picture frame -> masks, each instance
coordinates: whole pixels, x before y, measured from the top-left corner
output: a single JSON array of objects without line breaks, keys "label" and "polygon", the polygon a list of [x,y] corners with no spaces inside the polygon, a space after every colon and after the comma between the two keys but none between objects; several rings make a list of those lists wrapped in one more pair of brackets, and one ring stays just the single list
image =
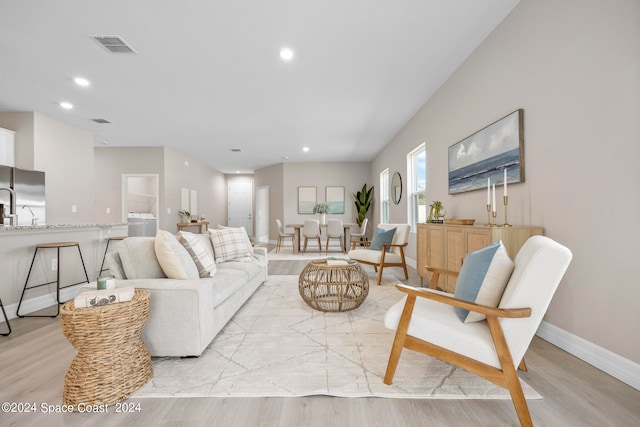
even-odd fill
[{"label": "picture frame", "polygon": [[345,214],[345,188],[342,186],[326,186],[325,189],[325,201],[329,206],[331,214]]},{"label": "picture frame", "polygon": [[524,109],[518,109],[451,146],[448,150],[448,166],[449,194],[454,194],[481,189],[487,189],[488,178],[491,183],[504,184],[504,170],[507,169],[507,184],[524,182]]},{"label": "picture frame", "polygon": [[313,214],[314,208],[317,202],[317,188],[314,186],[298,186],[298,214]]}]

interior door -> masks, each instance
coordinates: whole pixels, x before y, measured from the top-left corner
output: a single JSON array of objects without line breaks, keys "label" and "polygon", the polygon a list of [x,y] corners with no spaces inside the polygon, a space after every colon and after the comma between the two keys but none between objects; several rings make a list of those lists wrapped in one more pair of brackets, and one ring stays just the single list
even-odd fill
[{"label": "interior door", "polygon": [[249,236],[253,236],[253,218],[252,214],[253,208],[253,183],[250,181],[228,181],[228,225],[231,227],[237,227],[244,226]]}]

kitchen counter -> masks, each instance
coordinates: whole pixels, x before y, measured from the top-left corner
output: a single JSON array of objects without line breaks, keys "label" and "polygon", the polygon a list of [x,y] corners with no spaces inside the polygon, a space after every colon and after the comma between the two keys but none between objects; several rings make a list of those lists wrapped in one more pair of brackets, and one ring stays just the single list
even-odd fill
[{"label": "kitchen counter", "polygon": [[50,230],[62,230],[86,228],[105,228],[127,226],[127,223],[108,223],[104,224],[50,224],[28,225],[19,225],[15,226],[9,225],[0,225],[0,232],[7,231],[27,231]]},{"label": "kitchen counter", "polygon": [[[2,274],[0,281],[0,295],[10,318],[15,317],[15,313],[37,244],[57,242],[78,242],[90,281],[94,281],[98,277],[108,238],[128,235],[128,223],[104,223],[102,224],[62,224],[20,225],[16,226],[0,225],[0,270]],[[34,265],[30,283],[46,283],[54,280],[58,272],[54,266],[60,266],[61,281],[65,283],[76,283],[85,279],[77,251],[62,249],[59,254],[60,259],[56,260],[57,254],[55,250],[38,251],[38,257]],[[55,299],[55,286],[45,286],[25,295],[25,313],[50,306]],[[81,287],[87,284],[77,285],[61,290],[61,300],[65,301],[74,298]],[[114,244],[109,249],[115,249]]]}]

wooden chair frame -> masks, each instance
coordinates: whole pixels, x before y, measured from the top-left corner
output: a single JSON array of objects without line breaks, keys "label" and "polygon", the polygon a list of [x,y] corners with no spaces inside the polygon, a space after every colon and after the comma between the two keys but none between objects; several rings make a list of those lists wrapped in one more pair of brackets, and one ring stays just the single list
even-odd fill
[{"label": "wooden chair frame", "polygon": [[[409,243],[397,244],[391,244],[383,243],[381,246],[381,257],[379,263],[374,263],[363,260],[357,259],[357,262],[374,266],[374,270],[378,273],[377,284],[381,285],[383,269],[386,267],[399,267],[403,268],[405,279],[408,279],[408,274],[404,252],[404,249]],[[387,252],[387,248],[393,248],[395,247],[399,248],[401,262],[397,263],[385,262],[385,257]],[[355,241],[351,241],[351,249],[355,249],[356,244],[366,247],[370,246],[372,242],[370,241],[363,241],[359,242]]]},{"label": "wooden chair frame", "polygon": [[[501,318],[525,318],[531,316],[531,308],[504,309],[496,308],[465,301],[450,296],[404,285],[399,283],[396,288],[408,295],[398,326],[390,355],[384,380],[384,384],[391,384],[398,364],[402,349],[406,348],[426,354],[459,367],[477,375],[509,391],[518,417],[522,426],[533,426],[528,407],[512,357],[499,320]],[[484,314],[487,321],[501,369],[491,366],[455,352],[411,336],[407,334],[415,303],[418,297],[428,299],[453,306]],[[434,274],[458,274],[447,270],[426,268]],[[523,359],[518,368],[526,372],[526,366]],[[437,284],[437,277],[432,277],[431,283]],[[430,283],[430,287],[436,286]]]}]

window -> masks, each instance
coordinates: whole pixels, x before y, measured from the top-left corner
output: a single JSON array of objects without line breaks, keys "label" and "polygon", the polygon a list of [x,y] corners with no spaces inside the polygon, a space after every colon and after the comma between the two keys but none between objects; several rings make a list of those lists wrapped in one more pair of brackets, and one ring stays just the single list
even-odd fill
[{"label": "window", "polygon": [[380,173],[380,192],[381,196],[380,211],[380,223],[388,223],[389,219],[389,202],[390,204],[389,195],[389,169],[386,169]]},{"label": "window", "polygon": [[416,228],[416,224],[426,222],[427,210],[425,190],[426,184],[426,154],[425,143],[423,143],[407,155],[407,181],[408,221],[414,231]]}]

